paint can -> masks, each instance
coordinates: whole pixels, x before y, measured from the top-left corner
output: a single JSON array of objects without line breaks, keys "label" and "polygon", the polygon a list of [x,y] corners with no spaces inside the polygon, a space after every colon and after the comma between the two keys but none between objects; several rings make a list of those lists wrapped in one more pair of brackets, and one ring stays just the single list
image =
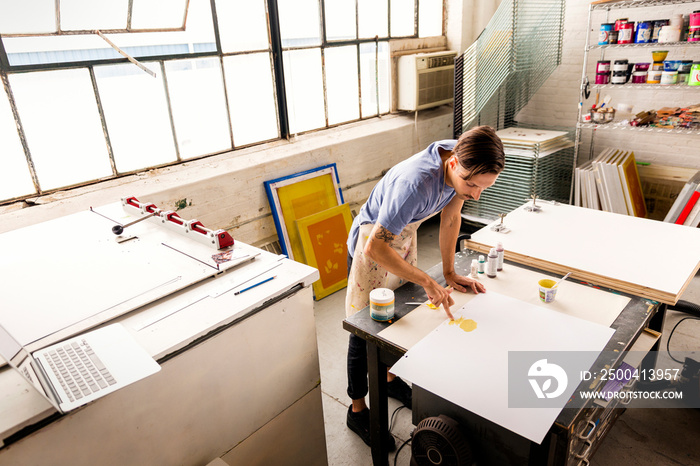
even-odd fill
[{"label": "paint can", "polygon": [[610,72],[608,71],[609,72],[596,73],[595,84],[600,85],[604,85],[609,84],[610,80]]},{"label": "paint can", "polygon": [[661,19],[663,20],[655,20],[653,23],[653,29],[651,38],[651,42],[656,44],[659,40],[659,34],[662,27],[668,25],[670,20],[666,19]]},{"label": "paint can", "polygon": [[599,37],[598,41],[598,45],[605,45],[610,44],[610,34],[614,28],[614,23],[603,23],[600,27]]},{"label": "paint can", "polygon": [[659,84],[660,82],[661,77],[662,73],[662,70],[657,69],[653,69],[648,71],[647,78],[647,84]]},{"label": "paint can", "polygon": [[620,30],[622,25],[628,22],[628,18],[619,18],[621,19],[617,19],[614,24],[614,29],[615,31],[619,31]]},{"label": "paint can", "polygon": [[384,322],[390,321],[394,318],[395,300],[394,293],[392,290],[385,288],[378,288],[370,291],[370,315],[373,320]]},{"label": "paint can", "polygon": [[667,26],[663,26],[660,31],[658,41],[660,43],[667,43],[678,42],[680,39],[680,28],[670,25]]},{"label": "paint can", "polygon": [[690,14],[689,21],[689,26],[687,42],[691,42],[700,41],[700,10],[697,10]]},{"label": "paint can", "polygon": [[690,74],[688,78],[688,85],[693,86],[700,86],[700,61],[695,61],[692,66]]},{"label": "paint can", "polygon": [[633,43],[634,27],[634,23],[627,22],[621,25],[618,33],[618,37],[617,44],[626,44]]},{"label": "paint can", "polygon": [[625,71],[614,71],[612,74],[611,80],[611,84],[625,84],[627,81],[627,72]]},{"label": "paint can", "polygon": [[650,43],[651,37],[653,27],[651,21],[639,21],[636,25],[636,30],[634,43]]},{"label": "paint can", "polygon": [[643,84],[647,82],[647,75],[648,75],[647,71],[637,71],[632,74],[632,83],[637,84]]},{"label": "paint can", "polygon": [[678,76],[678,72],[676,71],[663,71],[661,77],[660,85],[669,85],[676,84],[677,82]]},{"label": "paint can", "polygon": [[609,72],[610,70],[610,60],[602,60],[597,62],[596,69],[596,73],[600,73]]}]

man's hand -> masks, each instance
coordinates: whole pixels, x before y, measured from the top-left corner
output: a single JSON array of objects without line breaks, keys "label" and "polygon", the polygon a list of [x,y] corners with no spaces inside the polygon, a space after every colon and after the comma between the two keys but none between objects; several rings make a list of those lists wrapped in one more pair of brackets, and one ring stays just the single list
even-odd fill
[{"label": "man's hand", "polygon": [[486,291],[485,287],[482,283],[477,280],[472,279],[464,276],[457,275],[456,272],[453,272],[445,275],[446,283],[451,286],[458,291],[465,292],[469,289],[476,294]]},{"label": "man's hand", "polygon": [[432,304],[438,307],[442,305],[449,319],[454,321],[454,317],[450,311],[450,306],[454,305],[454,299],[450,296],[451,290],[444,288],[432,279],[430,284],[424,287],[426,293]]}]

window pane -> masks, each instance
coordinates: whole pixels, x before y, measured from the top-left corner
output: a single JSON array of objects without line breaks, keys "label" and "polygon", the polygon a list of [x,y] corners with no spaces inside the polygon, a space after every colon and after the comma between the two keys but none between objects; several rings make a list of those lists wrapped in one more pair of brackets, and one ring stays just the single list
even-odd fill
[{"label": "window pane", "polygon": [[187,10],[187,0],[133,0],[132,15],[131,24],[133,29],[181,28],[184,23]]},{"label": "window pane", "polygon": [[357,46],[346,46],[342,47],[325,48],[325,61],[328,120],[331,125],[359,119],[359,107],[357,53]]},{"label": "window pane", "polygon": [[325,2],[325,16],[326,36],[328,41],[341,40],[351,40],[357,38],[356,15],[355,0],[334,0]]},{"label": "window pane", "polygon": [[54,189],[108,176],[112,174],[106,145],[89,72],[85,69],[12,74],[8,75],[41,189]]},{"label": "window pane", "polygon": [[358,0],[358,4],[359,38],[373,38],[378,35],[381,38],[388,37],[388,0]]},{"label": "window pane", "polygon": [[243,2],[233,2],[229,0],[216,0],[216,7],[222,50],[224,52],[230,52],[256,50],[269,50],[269,44],[265,0],[250,0]]},{"label": "window pane", "polygon": [[320,30],[319,0],[278,0],[278,11],[280,19],[280,30],[282,45],[284,47],[294,47],[318,45],[321,43]]},{"label": "window pane", "polygon": [[0,0],[0,34],[25,33],[47,33],[56,31],[55,0]]},{"label": "window pane", "polygon": [[[389,47],[387,42],[379,42],[378,54],[374,43],[368,43],[360,44],[361,72],[362,118],[377,115],[377,88],[379,96],[379,113],[388,113],[390,109],[390,66]],[[378,67],[374,66],[378,61]],[[378,74],[374,71],[378,68]]]},{"label": "window pane", "polygon": [[442,35],[443,25],[443,4],[442,0],[419,0],[419,37],[429,37]]},{"label": "window pane", "polygon": [[129,64],[95,67],[95,74],[117,170],[122,173],[175,161],[176,155],[163,82],[158,63],[144,63],[148,68],[157,72],[157,79],[133,65]]},{"label": "window pane", "polygon": [[235,146],[239,146],[272,139],[279,137],[278,125],[270,57],[269,53],[257,53],[225,57],[224,62],[225,79]]},{"label": "window pane", "polygon": [[284,69],[290,132],[292,134],[317,128],[325,127],[325,116],[320,48],[300,50],[283,52],[283,65]]},{"label": "window pane", "polygon": [[221,68],[218,57],[209,59],[168,61],[165,65],[172,111],[180,155],[182,159],[218,152],[231,148],[231,143]]},{"label": "window pane", "polygon": [[[133,57],[142,59],[149,56],[174,55],[186,55],[191,53],[212,52],[216,50],[209,0],[190,0],[186,31],[107,34],[107,37],[120,48]],[[97,35],[79,35],[2,38],[11,65],[25,65],[111,59],[124,59],[121,55]]]},{"label": "window pane", "polygon": [[6,93],[0,87],[0,154],[3,154],[0,158],[0,200],[3,200],[33,193],[35,192],[24,151],[21,144],[14,119]]},{"label": "window pane", "polygon": [[60,0],[60,12],[61,30],[124,29],[127,27],[128,0],[95,1],[93,0]]},{"label": "window pane", "polygon": [[391,37],[414,36],[415,12],[415,0],[391,0]]}]

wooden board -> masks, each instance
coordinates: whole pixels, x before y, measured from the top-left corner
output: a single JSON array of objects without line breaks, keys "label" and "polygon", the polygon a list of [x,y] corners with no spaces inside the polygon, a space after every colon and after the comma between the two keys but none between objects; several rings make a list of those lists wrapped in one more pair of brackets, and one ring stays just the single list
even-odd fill
[{"label": "wooden board", "polygon": [[511,231],[505,234],[495,232],[490,228],[501,220],[495,221],[473,234],[467,245],[471,249],[486,252],[498,242],[504,243],[506,259],[561,274],[572,272],[573,278],[668,304],[675,304],[700,267],[700,229],[567,205],[540,202],[541,212],[527,212],[524,205],[509,214],[503,222]]}]

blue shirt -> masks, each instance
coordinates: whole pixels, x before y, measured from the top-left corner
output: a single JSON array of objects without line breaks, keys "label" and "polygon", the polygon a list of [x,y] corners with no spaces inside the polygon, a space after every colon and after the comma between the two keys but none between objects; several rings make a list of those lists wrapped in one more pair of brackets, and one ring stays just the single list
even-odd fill
[{"label": "blue shirt", "polygon": [[372,190],[367,201],[354,219],[348,238],[348,252],[353,257],[360,225],[369,223],[374,224],[378,223],[395,235],[399,235],[408,224],[422,220],[443,209],[455,195],[455,190],[445,184],[443,164],[438,147],[449,151],[456,145],[456,140],[445,140],[432,143],[424,150],[403,161],[391,168]]}]

